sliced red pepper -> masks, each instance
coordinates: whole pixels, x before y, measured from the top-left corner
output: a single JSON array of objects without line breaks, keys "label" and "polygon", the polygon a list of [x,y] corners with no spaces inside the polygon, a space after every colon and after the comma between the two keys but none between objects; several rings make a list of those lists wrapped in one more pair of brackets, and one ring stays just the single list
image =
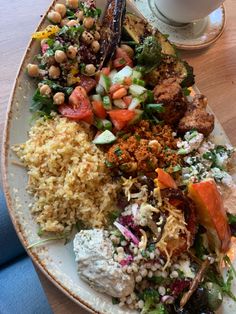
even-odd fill
[{"label": "sliced red pepper", "polygon": [[108,116],[109,115],[111,120],[113,124],[117,130],[121,130],[128,125],[129,122],[134,118],[135,114],[135,112],[130,110],[122,109],[118,110],[112,110],[108,112]]}]

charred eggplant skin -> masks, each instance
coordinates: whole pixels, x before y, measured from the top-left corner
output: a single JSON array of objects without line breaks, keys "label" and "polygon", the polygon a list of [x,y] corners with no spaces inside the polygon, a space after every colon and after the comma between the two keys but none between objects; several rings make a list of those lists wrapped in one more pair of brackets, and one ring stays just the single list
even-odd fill
[{"label": "charred eggplant skin", "polygon": [[101,56],[99,69],[101,69],[104,65],[110,61],[113,56],[115,52],[116,48],[120,43],[122,31],[122,26],[124,21],[126,9],[126,0],[108,0],[106,7],[105,12],[102,19],[101,44],[100,56]]}]

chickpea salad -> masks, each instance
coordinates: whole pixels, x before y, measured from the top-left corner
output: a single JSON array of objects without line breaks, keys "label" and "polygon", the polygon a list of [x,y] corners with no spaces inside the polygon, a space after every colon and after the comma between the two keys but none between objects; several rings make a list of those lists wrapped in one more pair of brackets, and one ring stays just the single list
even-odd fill
[{"label": "chickpea salad", "polygon": [[73,242],[74,252],[80,278],[96,290],[111,296],[114,305],[126,310],[135,310],[143,314],[165,314],[169,313],[194,314],[211,314],[217,311],[226,297],[236,300],[231,288],[236,275],[232,262],[234,257],[231,249],[232,237],[236,236],[236,188],[231,175],[236,150],[230,145],[220,145],[214,142],[211,135],[215,124],[214,116],[206,110],[208,102],[206,96],[193,92],[194,78],[193,68],[181,58],[166,36],[154,29],[143,19],[126,11],[125,0],[108,0],[104,13],[97,7],[95,1],[67,0],[65,4],[57,3],[47,15],[50,25],[32,36],[40,45],[40,51],[27,66],[27,74],[37,85],[30,108],[34,122],[27,142],[12,148],[28,170],[30,191],[35,201],[32,210],[38,224],[41,241],[28,247],[57,239],[71,239],[73,230],[77,230]]}]

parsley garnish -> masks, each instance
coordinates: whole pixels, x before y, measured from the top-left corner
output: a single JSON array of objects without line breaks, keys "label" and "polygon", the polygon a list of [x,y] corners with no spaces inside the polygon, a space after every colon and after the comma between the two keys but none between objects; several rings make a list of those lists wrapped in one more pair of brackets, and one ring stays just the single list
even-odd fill
[{"label": "parsley garnish", "polygon": [[119,146],[117,146],[114,151],[114,152],[118,158],[119,157],[120,157],[123,153]]}]

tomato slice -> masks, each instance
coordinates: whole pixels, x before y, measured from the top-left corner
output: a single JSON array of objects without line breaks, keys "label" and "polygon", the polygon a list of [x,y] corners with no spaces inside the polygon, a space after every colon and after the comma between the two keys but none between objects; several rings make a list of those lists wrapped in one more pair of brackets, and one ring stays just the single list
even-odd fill
[{"label": "tomato slice", "polygon": [[90,77],[86,76],[82,74],[78,76],[80,79],[80,81],[78,85],[84,88],[86,91],[88,93],[93,90],[96,86],[96,80]]},{"label": "tomato slice", "polygon": [[107,76],[109,76],[110,72],[110,67],[105,67],[101,69],[101,73],[102,73]]},{"label": "tomato slice", "polygon": [[132,96],[125,96],[124,98],[123,96],[123,101],[124,101],[127,107],[131,104],[132,100]]},{"label": "tomato slice", "polygon": [[105,108],[103,107],[103,103],[100,101],[92,101],[92,106],[94,114],[99,118],[104,119],[105,119],[107,114]]},{"label": "tomato slice", "polygon": [[59,112],[64,116],[76,121],[84,121],[90,124],[92,124],[93,120],[93,114],[89,99],[86,92],[84,88],[77,86],[72,93],[69,98],[69,104],[70,105],[64,104],[58,107]]},{"label": "tomato slice", "polygon": [[118,47],[116,50],[116,54],[115,59],[113,63],[113,64],[115,68],[121,68],[127,65],[131,67],[133,67],[133,62],[132,60],[126,52],[122,49]]},{"label": "tomato slice", "polygon": [[108,112],[108,116],[109,115],[111,120],[113,124],[117,130],[121,130],[128,125],[129,122],[134,118],[135,114],[135,112],[130,110],[122,109],[118,110],[112,110]]}]

